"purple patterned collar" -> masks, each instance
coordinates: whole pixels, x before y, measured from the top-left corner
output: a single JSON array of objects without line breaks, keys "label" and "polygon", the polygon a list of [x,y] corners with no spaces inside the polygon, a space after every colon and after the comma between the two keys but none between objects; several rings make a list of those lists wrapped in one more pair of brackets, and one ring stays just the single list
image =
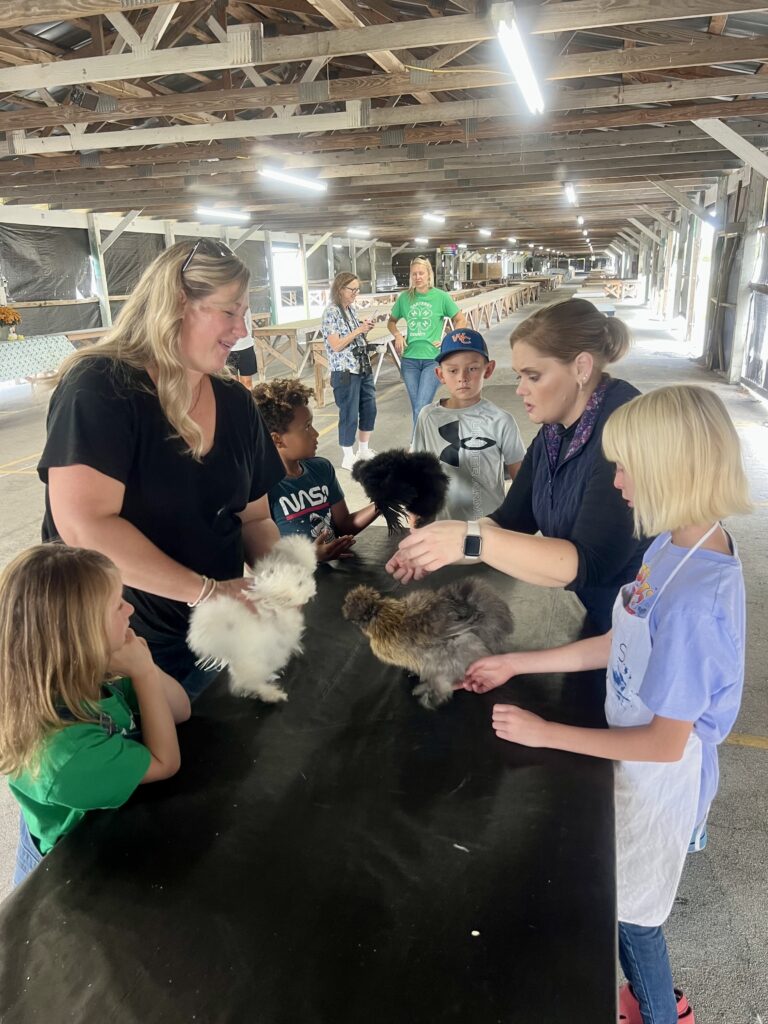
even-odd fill
[{"label": "purple patterned collar", "polygon": [[[609,383],[609,379],[604,378],[589,398],[583,413],[579,419],[566,453],[561,461],[565,462],[586,445],[592,433],[600,411]],[[545,424],[543,428],[544,439],[550,470],[553,475],[558,465],[563,432],[560,424]]]}]

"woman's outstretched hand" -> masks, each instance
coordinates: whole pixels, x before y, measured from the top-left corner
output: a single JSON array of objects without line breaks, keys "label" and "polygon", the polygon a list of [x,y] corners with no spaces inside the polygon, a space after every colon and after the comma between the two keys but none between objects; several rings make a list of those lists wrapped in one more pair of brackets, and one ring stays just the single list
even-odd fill
[{"label": "woman's outstretched hand", "polygon": [[463,556],[463,545],[467,530],[466,523],[455,521],[440,521],[414,530],[401,542],[396,553],[387,565],[387,571],[397,575],[389,567],[396,558],[401,565],[406,565],[410,569],[431,572],[461,560]]},{"label": "woman's outstretched hand", "polygon": [[397,551],[389,560],[385,566],[386,571],[395,577],[395,579],[404,584],[411,582],[412,580],[419,581],[425,577],[428,571],[417,567],[413,565]]}]

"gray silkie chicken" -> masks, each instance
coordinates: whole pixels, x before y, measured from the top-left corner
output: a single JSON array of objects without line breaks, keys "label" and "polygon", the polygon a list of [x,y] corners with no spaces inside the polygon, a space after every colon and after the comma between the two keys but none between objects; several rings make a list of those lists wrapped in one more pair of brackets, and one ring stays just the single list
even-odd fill
[{"label": "gray silkie chicken", "polygon": [[400,667],[421,678],[413,692],[425,708],[435,708],[451,698],[454,684],[462,679],[468,666],[478,658],[508,651],[513,630],[513,617],[507,605],[485,581],[469,578],[445,585],[436,590],[417,590],[401,598],[385,597],[369,586],[357,586],[347,593],[342,610],[345,619],[357,624],[370,641],[372,651],[382,662]]}]

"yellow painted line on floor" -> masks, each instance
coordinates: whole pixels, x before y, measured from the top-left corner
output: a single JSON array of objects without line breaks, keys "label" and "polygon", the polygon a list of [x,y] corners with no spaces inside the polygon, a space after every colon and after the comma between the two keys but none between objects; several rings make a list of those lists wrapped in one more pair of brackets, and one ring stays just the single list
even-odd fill
[{"label": "yellow painted line on floor", "polygon": [[768,750],[768,737],[736,733],[729,736],[726,740],[726,744],[747,747],[763,749]]},{"label": "yellow painted line on floor", "polygon": [[0,465],[0,471],[10,466],[14,466],[19,463],[39,458],[42,453],[40,451],[5,463]]}]

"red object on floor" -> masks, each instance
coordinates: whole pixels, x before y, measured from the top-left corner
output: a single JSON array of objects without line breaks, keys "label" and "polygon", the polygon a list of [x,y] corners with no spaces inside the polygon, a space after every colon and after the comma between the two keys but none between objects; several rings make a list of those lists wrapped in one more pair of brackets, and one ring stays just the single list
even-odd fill
[{"label": "red object on floor", "polygon": [[[635,997],[629,985],[625,984],[619,989],[619,1012],[618,1021],[622,1024],[643,1024],[638,1001]],[[674,989],[677,1002],[678,1021],[687,1024],[695,1024],[695,1016],[685,994],[679,989]]]}]

